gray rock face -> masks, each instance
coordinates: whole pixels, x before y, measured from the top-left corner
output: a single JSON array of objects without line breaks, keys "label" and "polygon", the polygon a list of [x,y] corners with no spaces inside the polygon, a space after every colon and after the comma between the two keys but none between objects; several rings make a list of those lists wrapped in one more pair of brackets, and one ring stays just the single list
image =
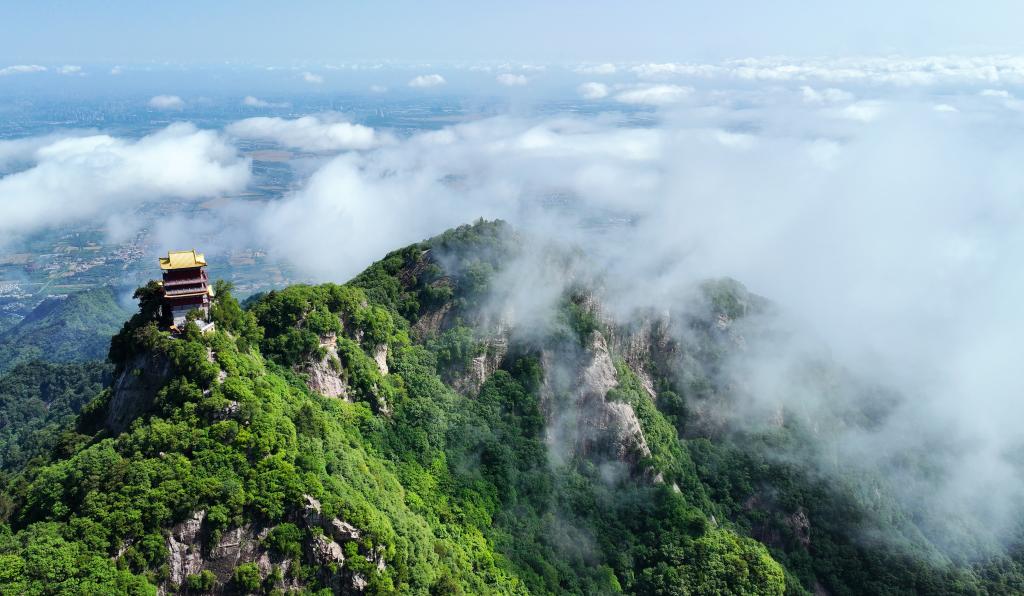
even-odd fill
[{"label": "gray rock face", "polygon": [[335,517],[330,524],[333,536],[335,540],[346,541],[355,540],[361,538],[361,531],[353,525],[341,520]]},{"label": "gray rock face", "polygon": [[509,328],[500,327],[493,335],[484,341],[484,353],[471,359],[464,373],[451,380],[450,385],[458,392],[462,394],[472,396],[478,393],[483,384],[501,367],[503,361],[509,350]]},{"label": "gray rock face", "polygon": [[342,548],[338,543],[323,535],[318,535],[314,537],[312,547],[313,556],[316,562],[321,565],[326,565],[332,563],[342,566],[345,562],[345,558]]},{"label": "gray rock face", "polygon": [[171,361],[166,355],[156,352],[135,355],[113,383],[112,396],[108,408],[105,425],[114,435],[123,432],[134,419],[148,411],[152,406],[156,394],[171,378],[174,372]]},{"label": "gray rock face", "polygon": [[423,313],[412,327],[413,335],[419,338],[425,338],[435,336],[440,333],[449,317],[453,306],[451,302],[445,302],[437,308],[429,310]]},{"label": "gray rock face", "polygon": [[307,386],[313,391],[327,397],[334,397],[347,398],[348,386],[338,366],[337,339],[336,335],[332,333],[320,338],[320,346],[325,350],[326,354],[321,360],[309,363],[300,370],[307,375]]},{"label": "gray rock face", "polygon": [[588,348],[572,365],[559,364],[551,352],[542,352],[541,363],[545,376],[542,391],[542,407],[548,420],[547,442],[557,463],[567,461],[576,454],[587,455],[596,451],[609,453],[622,464],[633,467],[641,457],[651,454],[638,419],[631,406],[625,403],[607,401],[606,397],[609,391],[618,385],[617,373],[605,340],[600,332],[595,331],[588,340]]},{"label": "gray rock face", "polygon": [[389,374],[389,369],[387,364],[388,348],[387,344],[380,344],[374,349],[373,358],[376,363],[379,370],[382,375],[386,375]]},{"label": "gray rock face", "polygon": [[189,575],[194,575],[206,570],[213,572],[221,584],[228,582],[237,566],[247,562],[260,562],[265,559],[268,573],[271,565],[269,554],[262,546],[260,539],[266,534],[266,530],[257,533],[250,524],[225,531],[215,545],[204,554],[202,531],[206,515],[206,511],[197,511],[189,518],[173,527],[166,540],[168,552],[169,579],[165,588],[170,591],[186,582]]},{"label": "gray rock face", "polygon": [[251,525],[246,525],[224,531],[219,541],[210,551],[209,556],[205,563],[205,568],[212,571],[222,583],[229,581],[235,569],[243,563],[258,561],[262,554],[266,552],[260,544],[259,537]]},{"label": "gray rock face", "polygon": [[206,511],[198,511],[190,518],[174,526],[167,539],[168,553],[168,562],[171,582],[180,585],[186,580],[187,576],[199,573],[203,569],[204,561],[201,551],[199,539],[201,527],[206,515]]}]

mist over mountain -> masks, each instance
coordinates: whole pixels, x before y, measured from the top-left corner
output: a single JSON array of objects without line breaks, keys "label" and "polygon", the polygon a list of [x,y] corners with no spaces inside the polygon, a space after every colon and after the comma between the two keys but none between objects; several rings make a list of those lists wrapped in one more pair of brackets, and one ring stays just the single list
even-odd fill
[{"label": "mist over mountain", "polygon": [[[953,455],[908,440],[904,450],[868,453],[855,439],[883,441],[912,396],[838,363],[823,342],[807,341],[776,303],[727,278],[695,281],[657,309],[618,301],[619,289],[581,247],[541,241],[502,222],[480,221],[390,253],[345,284],[297,285],[252,297],[243,309],[219,281],[211,314],[217,330],[204,334],[193,324],[175,338],[161,330],[152,292],[139,291],[140,309],[111,341],[112,379],[87,404],[78,397],[64,403],[80,413],[72,425],[42,431],[37,457],[6,472],[2,589],[19,593],[172,591],[209,593],[292,591],[350,593],[1009,593],[1021,587],[1016,528],[980,525],[997,509],[962,518],[965,502],[946,499],[949,479],[968,474]],[[35,391],[24,371],[4,382]],[[943,500],[920,501],[927,488]]]},{"label": "mist over mountain", "polygon": [[0,29],[0,594],[608,594],[697,595],[1024,594],[1024,380],[1019,373],[1024,249],[1024,65],[1016,5],[737,3],[443,3],[178,3],[145,7],[85,1],[8,9]]}]

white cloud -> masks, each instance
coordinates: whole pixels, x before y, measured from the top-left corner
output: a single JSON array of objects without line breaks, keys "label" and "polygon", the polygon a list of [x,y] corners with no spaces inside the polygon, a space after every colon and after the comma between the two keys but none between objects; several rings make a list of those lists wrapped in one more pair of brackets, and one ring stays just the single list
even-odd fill
[{"label": "white cloud", "polygon": [[302,77],[305,82],[312,84],[323,84],[324,80],[323,76],[308,71],[303,73],[302,72]]},{"label": "white cloud", "polygon": [[984,89],[978,94],[984,97],[993,97],[1005,99],[1009,99],[1013,96],[1006,90],[989,89]]},{"label": "white cloud", "polygon": [[602,83],[594,82],[588,82],[580,85],[577,90],[581,97],[585,99],[593,100],[605,98],[609,95],[609,90],[608,86]]},{"label": "white cloud", "polygon": [[378,94],[387,92],[388,88],[385,86],[375,84],[370,86],[369,90],[373,93],[377,93]]},{"label": "white cloud", "polygon": [[860,101],[841,108],[836,114],[842,118],[866,123],[874,121],[882,113],[883,107],[883,103],[879,101]]},{"label": "white cloud", "polygon": [[245,119],[231,124],[225,130],[234,137],[269,140],[286,147],[315,152],[368,149],[376,145],[383,139],[372,128],[342,120],[339,115],[319,115],[292,119],[261,117]]},{"label": "white cloud", "polygon": [[1017,98],[1012,94],[1006,90],[986,89],[979,93],[980,96],[1000,100],[999,103],[1007,109],[1019,112],[1024,111],[1024,101]]},{"label": "white cloud", "polygon": [[991,56],[928,56],[915,58],[901,57],[850,57],[831,59],[746,58],[715,63],[654,63],[637,65],[630,69],[639,77],[653,79],[692,78],[779,82],[789,81],[907,86],[921,86],[947,84],[967,84],[971,85],[1001,83],[1024,84],[1024,59],[1018,56],[995,55]]},{"label": "white cloud", "polygon": [[426,88],[439,86],[446,83],[444,77],[438,74],[429,74],[427,75],[419,75],[410,80],[408,84],[409,87],[418,88]]},{"label": "white cloud", "polygon": [[47,135],[5,140],[0,140],[0,176],[15,169],[25,169],[35,163],[35,154],[41,148],[52,144],[63,139],[84,136],[88,133],[71,130]]},{"label": "white cloud", "polygon": [[853,94],[836,88],[826,88],[820,92],[809,86],[802,86],[801,89],[803,100],[807,103],[817,104],[834,103],[843,103],[852,101],[854,98]]},{"label": "white cloud", "polygon": [[678,103],[692,94],[693,88],[675,85],[647,85],[624,90],[615,95],[615,99],[622,103],[660,106]]},{"label": "white cloud", "polygon": [[56,73],[63,75],[80,75],[84,74],[82,71],[82,67],[77,65],[64,65],[56,69]]},{"label": "white cloud", "polygon": [[286,102],[271,102],[252,96],[246,96],[241,102],[245,107],[264,108],[281,108],[290,106],[290,103]]},{"label": "white cloud", "polygon": [[191,200],[242,190],[250,178],[249,163],[220,135],[212,131],[200,130],[188,123],[178,123],[137,140],[129,140],[103,135],[24,140],[18,157],[29,162],[28,168],[0,177],[0,228],[5,234],[24,233],[86,219],[102,218],[140,206],[145,202],[168,198]]},{"label": "white cloud", "polygon": [[609,63],[603,63],[605,64],[585,65],[578,66],[575,70],[575,72],[583,74],[600,75],[608,75],[615,74],[618,70],[615,64]]},{"label": "white cloud", "polygon": [[956,107],[949,104],[937,104],[933,108],[936,112],[952,113],[956,113],[960,111]]},{"label": "white cloud", "polygon": [[124,69],[120,66],[113,66],[110,71],[109,74],[114,76],[122,74],[123,70]]},{"label": "white cloud", "polygon": [[679,76],[700,77],[709,77],[717,75],[723,71],[721,67],[703,64],[657,63],[652,63],[634,66],[631,70],[641,78],[667,78]]},{"label": "white cloud", "polygon": [[185,107],[185,102],[181,97],[174,95],[159,95],[153,97],[149,100],[148,105],[153,108],[163,110],[179,110]]},{"label": "white cloud", "polygon": [[[1022,494],[1021,477],[1009,471],[1002,455],[1020,448],[1019,420],[1024,416],[1017,347],[1024,325],[1017,298],[1024,289],[1018,267],[1024,256],[1019,190],[1024,184],[1024,170],[1015,166],[1024,149],[1014,113],[998,118],[951,118],[932,109],[933,101],[871,100],[807,111],[800,94],[785,88],[762,105],[690,111],[652,126],[630,126],[621,121],[564,117],[492,118],[419,134],[371,152],[349,153],[329,161],[298,191],[270,204],[256,219],[254,234],[272,250],[318,278],[342,280],[389,250],[478,217],[505,217],[533,237],[557,238],[583,247],[600,272],[613,314],[629,312],[632,307],[672,308],[688,282],[725,275],[736,277],[818,331],[833,348],[834,358],[876,384],[895,387],[908,397],[871,429],[831,428],[821,433],[836,466],[861,465],[885,471],[885,460],[927,447],[930,434],[956,447],[926,483],[911,487],[904,466],[887,479],[906,490],[907,506],[940,507],[958,522],[962,514],[986,516],[984,528],[1000,527],[999,506]],[[750,333],[746,361],[729,363],[750,368],[749,389],[758,405],[787,406],[787,418],[843,396],[815,393],[783,374],[790,351],[775,344],[779,354],[765,356]],[[961,110],[992,110],[991,102],[958,103]],[[545,209],[544,200],[554,195],[572,208]],[[609,223],[597,231],[578,224],[590,218]],[[965,486],[984,494],[959,493]]]},{"label": "white cloud", "polygon": [[0,68],[0,76],[29,73],[44,72],[48,69],[40,65],[12,65],[4,68]]},{"label": "white cloud", "polygon": [[511,87],[516,86],[523,86],[528,84],[529,80],[524,74],[503,73],[496,77],[497,82],[502,85]]}]

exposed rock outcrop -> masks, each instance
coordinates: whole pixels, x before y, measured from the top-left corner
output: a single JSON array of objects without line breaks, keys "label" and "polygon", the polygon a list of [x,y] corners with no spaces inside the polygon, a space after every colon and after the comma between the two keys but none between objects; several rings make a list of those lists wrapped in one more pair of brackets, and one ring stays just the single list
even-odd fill
[{"label": "exposed rock outcrop", "polygon": [[327,565],[333,563],[341,566],[345,563],[345,558],[342,548],[338,543],[323,535],[316,535],[313,540],[312,549],[314,560],[321,565]]},{"label": "exposed rock outcrop", "polygon": [[483,342],[483,353],[471,359],[464,371],[449,380],[449,384],[458,392],[470,396],[477,394],[482,386],[496,371],[500,369],[509,350],[509,342],[508,329],[499,327],[498,332],[492,337]]},{"label": "exposed rock outcrop", "polygon": [[609,391],[618,385],[617,373],[604,337],[600,332],[594,331],[588,340],[588,348],[576,360],[576,365],[567,369],[559,367],[552,353],[543,351],[540,359],[545,374],[542,390],[542,406],[548,421],[548,443],[552,453],[558,459],[567,460],[575,454],[588,455],[597,452],[603,452],[631,468],[641,458],[651,453],[633,408],[628,404],[605,399]]},{"label": "exposed rock outcrop", "polygon": [[802,546],[806,548],[810,546],[811,540],[810,532],[811,528],[810,520],[805,510],[801,506],[797,511],[790,515],[786,516],[786,522],[789,526],[797,540]]},{"label": "exposed rock outcrop", "polygon": [[373,354],[373,358],[381,374],[385,375],[389,374],[389,370],[387,362],[388,352],[388,346],[385,342],[375,347]]},{"label": "exposed rock outcrop", "polygon": [[300,370],[306,374],[308,388],[313,391],[327,397],[333,397],[348,398],[348,386],[343,376],[337,349],[337,338],[335,334],[331,333],[320,338],[320,346],[326,354],[318,361],[310,362]]},{"label": "exposed rock outcrop", "polygon": [[189,575],[197,574],[202,571],[204,564],[199,537],[203,522],[206,515],[206,511],[198,511],[188,519],[172,527],[167,539],[170,580],[173,584],[182,585]]},{"label": "exposed rock outcrop", "polygon": [[421,314],[412,327],[412,331],[414,336],[421,339],[436,336],[445,328],[445,324],[453,308],[452,302],[445,302],[436,308],[429,309]]},{"label": "exposed rock outcrop", "polygon": [[[300,590],[304,587],[300,580],[289,575],[288,571],[292,564],[292,560],[269,550],[264,540],[274,527],[257,527],[249,524],[225,530],[214,545],[207,544],[211,538],[204,526],[206,511],[197,511],[187,519],[173,526],[166,539],[169,572],[167,581],[161,587],[161,593],[173,593],[187,583],[189,577],[210,570],[219,582],[213,593],[219,593],[230,581],[237,566],[246,563],[255,563],[262,577],[266,578],[277,568],[286,580],[278,586],[286,590]],[[321,568],[322,580],[331,585],[336,593],[359,593],[369,585],[366,577],[347,569],[344,543],[362,539],[365,533],[355,526],[336,517],[330,518],[324,515],[319,501],[310,495],[304,495],[306,504],[302,512],[292,518],[293,522],[308,529],[319,528],[323,533],[314,530],[304,545],[305,561]],[[383,546],[360,554],[380,572],[386,569]]]},{"label": "exposed rock outcrop", "polygon": [[135,355],[122,370],[113,383],[111,399],[108,406],[105,426],[112,434],[118,434],[124,431],[133,420],[147,412],[152,407],[156,394],[171,378],[174,372],[172,363],[166,355],[156,350]]}]

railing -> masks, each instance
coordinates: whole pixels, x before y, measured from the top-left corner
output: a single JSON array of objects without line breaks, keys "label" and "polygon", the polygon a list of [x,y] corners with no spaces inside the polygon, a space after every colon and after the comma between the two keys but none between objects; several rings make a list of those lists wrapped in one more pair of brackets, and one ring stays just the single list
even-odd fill
[{"label": "railing", "polygon": [[183,279],[164,279],[164,284],[166,288],[166,286],[187,284],[194,284],[207,282],[208,280],[207,276],[204,274],[198,277]]},{"label": "railing", "polygon": [[165,288],[164,292],[166,296],[173,296],[189,294],[206,293],[207,291],[207,287],[200,285],[188,288]]}]

